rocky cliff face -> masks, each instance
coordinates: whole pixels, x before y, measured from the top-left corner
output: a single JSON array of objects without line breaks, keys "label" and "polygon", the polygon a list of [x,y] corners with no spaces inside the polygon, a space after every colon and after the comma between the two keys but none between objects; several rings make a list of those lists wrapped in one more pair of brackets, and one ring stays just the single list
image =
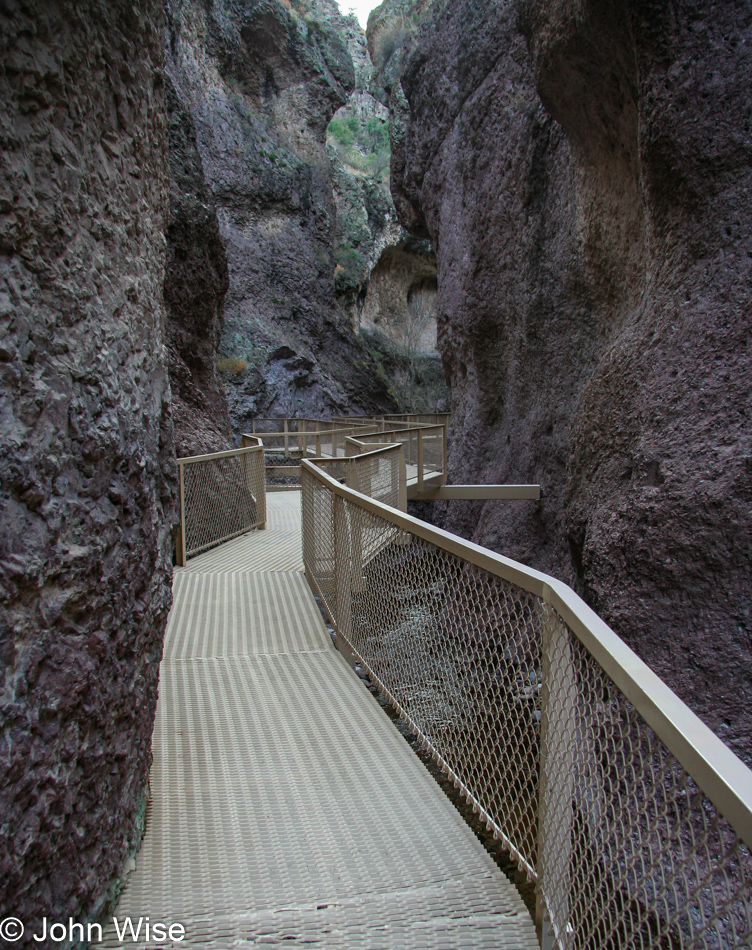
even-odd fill
[{"label": "rocky cliff face", "polygon": [[226,395],[218,371],[218,353],[224,321],[224,298],[229,285],[227,261],[213,201],[206,185],[191,114],[176,92],[168,62],[166,92],[169,132],[170,203],[164,295],[167,317],[166,330],[169,372],[172,395],[172,409],[177,455],[181,457],[223,450],[231,447],[231,427]]},{"label": "rocky cliff face", "polygon": [[[574,199],[574,169],[570,146],[540,102],[514,4],[449,4],[424,25],[417,47],[407,59],[403,76],[390,82],[391,105],[404,132],[394,140],[393,187],[398,208],[408,207],[407,220],[415,232],[430,232],[438,257],[438,339],[452,396],[453,425],[450,470],[452,482],[542,482],[547,493],[543,504],[485,505],[456,504],[448,514],[447,527],[469,535],[494,548],[574,582],[564,517],[568,434],[582,381],[595,364],[597,345],[590,338],[586,296],[571,211]],[[550,372],[557,364],[567,368],[564,374]]]},{"label": "rocky cliff face", "polygon": [[452,480],[540,481],[546,494],[541,506],[497,504],[448,514],[448,526],[576,584],[601,614],[740,755],[752,760],[750,589],[752,508],[749,233],[752,157],[749,39],[752,15],[731,4],[650,5],[584,0],[553,4],[497,2],[481,5],[463,2],[436,8],[401,70],[405,124],[392,166],[395,203],[413,232],[428,231],[437,249],[439,272],[439,342],[454,401]]},{"label": "rocky cliff face", "polygon": [[327,415],[333,412],[387,410],[393,405],[367,351],[358,342],[335,294],[334,226],[335,216],[330,167],[325,152],[326,127],[336,110],[345,102],[354,82],[352,61],[331,20],[336,9],[329,0],[294,4],[271,0],[215,0],[208,4],[194,0],[175,0],[168,9],[168,43],[172,77],[178,98],[191,117],[206,184],[216,211],[230,271],[219,362],[235,434],[248,426],[253,415]]},{"label": "rocky cliff face", "polygon": [[360,317],[360,327],[366,331],[379,330],[392,339],[400,341],[409,301],[417,294],[424,294],[430,301],[431,313],[420,342],[419,351],[436,355],[437,337],[434,302],[437,283],[436,259],[430,241],[405,238],[401,241],[385,248],[371,271]]},{"label": "rocky cliff face", "polygon": [[[436,284],[436,258],[429,240],[413,240],[399,222],[389,186],[391,156],[390,147],[389,98],[384,76],[390,62],[399,60],[416,21],[403,14],[404,2],[389,13],[384,5],[372,14],[371,21],[377,24],[375,41],[372,32],[369,43],[354,18],[340,17],[334,22],[346,40],[355,68],[355,90],[328,126],[327,153],[331,162],[337,218],[335,233],[336,286],[338,299],[367,348],[377,358],[378,368],[402,411],[442,411],[448,406],[448,396],[436,348],[435,292]],[[375,71],[371,54],[379,66]]]},{"label": "rocky cliff face", "polygon": [[335,248],[337,294],[355,329],[359,329],[370,276],[386,249],[405,241],[407,234],[398,222],[389,187],[389,110],[369,92],[373,71],[364,33],[355,19],[340,17],[334,22],[346,42],[355,70],[355,87],[345,104],[337,111],[327,129],[327,155],[331,163],[336,211]]},{"label": "rocky cliff face", "polygon": [[3,381],[0,462],[0,734],[2,769],[0,784],[0,906],[33,928],[43,915],[58,920],[93,918],[116,883],[126,855],[137,846],[143,822],[162,637],[170,599],[170,526],[174,513],[174,453],[164,352],[162,295],[166,214],[166,133],[161,75],[163,18],[157,4],[25,0],[0,6],[0,136],[0,372]]}]

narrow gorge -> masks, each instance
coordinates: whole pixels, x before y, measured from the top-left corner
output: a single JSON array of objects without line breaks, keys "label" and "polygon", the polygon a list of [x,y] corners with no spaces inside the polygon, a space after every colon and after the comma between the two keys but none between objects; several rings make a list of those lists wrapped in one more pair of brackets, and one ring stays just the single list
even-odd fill
[{"label": "narrow gorge", "polygon": [[436,501],[420,511],[441,528],[567,582],[737,755],[752,765],[752,358],[750,347],[752,244],[752,9],[732,2],[598,0],[386,0],[372,11],[366,32],[332,0],[0,0],[0,352],[2,440],[0,451],[0,910],[24,920],[97,920],[112,907],[134,862],[146,820],[153,731],[179,517],[177,458],[232,448],[256,418],[450,412],[449,481],[458,484],[540,484],[542,501]]}]

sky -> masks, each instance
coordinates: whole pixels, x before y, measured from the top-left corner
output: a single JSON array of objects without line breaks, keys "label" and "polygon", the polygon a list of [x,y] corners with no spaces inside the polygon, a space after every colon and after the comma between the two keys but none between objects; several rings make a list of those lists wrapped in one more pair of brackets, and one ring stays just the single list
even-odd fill
[{"label": "sky", "polygon": [[337,0],[339,6],[342,12],[346,15],[353,9],[362,27],[365,29],[367,24],[368,16],[371,10],[380,4],[381,0]]}]

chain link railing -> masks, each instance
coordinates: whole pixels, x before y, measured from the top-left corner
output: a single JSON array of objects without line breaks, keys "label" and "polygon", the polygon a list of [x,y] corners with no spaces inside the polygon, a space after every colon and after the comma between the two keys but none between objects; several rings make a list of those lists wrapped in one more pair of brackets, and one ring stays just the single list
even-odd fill
[{"label": "chain link railing", "polygon": [[[259,427],[257,431],[263,432],[264,447],[268,454],[279,454],[287,457],[293,455],[305,457],[345,457],[345,441],[350,436],[366,434],[376,431],[374,426],[347,426],[329,421],[325,423],[312,420],[269,420],[257,420]],[[251,444],[255,437],[251,434],[242,434],[241,445]],[[273,424],[278,428],[265,431],[261,428]]]},{"label": "chain link railing", "polygon": [[383,431],[361,434],[356,436],[359,441],[368,444],[380,444],[385,442],[402,443],[409,478],[421,492],[426,481],[430,479],[442,481],[446,478],[447,467],[446,462],[446,428],[442,425],[422,425],[414,427],[392,428],[397,423],[386,423],[387,428]]},{"label": "chain link railing", "polygon": [[410,724],[427,748],[537,887],[537,925],[543,946],[583,950],[654,948],[749,948],[752,944],[752,774],[568,587],[559,582],[418,521],[358,493],[306,460],[302,466],[303,554],[307,577],[330,613],[343,653],[361,664]]},{"label": "chain link railing", "polygon": [[[446,417],[439,415],[392,417],[320,420],[303,418],[256,418],[253,422],[254,433],[263,433],[266,454],[284,457],[343,458],[349,454],[347,444],[352,439],[360,440],[364,448],[380,446],[384,444],[401,445],[406,466],[406,477],[410,493],[419,497],[430,487],[445,484],[447,475]],[[286,488],[293,479],[297,483],[297,471],[286,473],[276,459],[267,468],[267,482],[271,490],[275,490],[282,479]],[[252,445],[256,434],[242,434],[241,446]],[[441,424],[433,423],[433,419],[444,419]]]},{"label": "chain link railing", "polygon": [[404,510],[406,506],[406,471],[402,444],[386,445],[372,448],[361,442],[361,453],[348,457],[347,464],[346,484],[353,489],[379,501],[386,505]]},{"label": "chain link railing", "polygon": [[178,459],[179,473],[181,523],[180,542],[178,546],[178,562],[184,565],[188,558],[255,528],[264,528],[266,521],[266,496],[263,446],[260,439],[254,439],[255,444],[243,448],[200,456]]}]

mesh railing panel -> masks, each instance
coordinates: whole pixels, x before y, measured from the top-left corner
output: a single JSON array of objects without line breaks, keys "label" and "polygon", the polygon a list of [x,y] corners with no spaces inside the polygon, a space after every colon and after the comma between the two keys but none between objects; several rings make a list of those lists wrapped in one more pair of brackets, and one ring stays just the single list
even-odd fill
[{"label": "mesh railing panel", "polygon": [[422,435],[423,449],[423,463],[424,473],[434,473],[442,471],[444,462],[443,457],[444,447],[443,428],[431,428],[424,430]]},{"label": "mesh railing panel", "polygon": [[350,487],[389,506],[398,508],[400,503],[400,453],[399,446],[376,454],[361,456],[353,456],[348,463],[351,471],[350,480]]},{"label": "mesh railing panel", "polygon": [[535,865],[538,782],[540,639],[534,631],[540,625],[541,609],[536,598],[399,529],[387,521],[345,501],[338,521],[346,526],[347,552],[340,551],[336,566],[340,597],[335,586],[334,511],[333,494],[304,468],[302,474],[305,563],[336,625],[338,605],[349,599],[350,627],[345,635],[362,660],[420,733],[500,828],[512,851],[532,873]]},{"label": "mesh railing panel", "polygon": [[[328,422],[317,430],[310,420],[298,420],[290,419],[288,423],[288,432],[281,431],[284,420],[257,420],[257,432],[263,435],[263,442],[266,452],[270,454],[303,454],[310,457],[329,456],[342,458],[346,456],[346,437],[360,434],[364,427],[339,425],[334,426]],[[255,444],[252,434],[241,435],[241,446]],[[305,423],[311,424],[311,429],[305,428]]]},{"label": "mesh railing panel", "polygon": [[752,946],[752,862],[749,851],[657,735],[550,606],[544,623],[543,733],[544,788],[541,800],[541,889],[562,947],[695,948],[739,948]]},{"label": "mesh railing panel", "polygon": [[297,435],[291,433],[286,435],[275,432],[273,433],[263,433],[263,442],[266,453],[278,455],[285,455],[288,449],[295,449],[297,445]]},{"label": "mesh railing panel", "polygon": [[369,444],[383,444],[391,441],[395,443],[402,443],[404,452],[406,464],[411,465],[417,465],[417,434],[416,430],[401,431],[389,429],[385,432],[381,432],[368,435],[356,436],[359,440]]},{"label": "mesh railing panel", "polygon": [[[253,431],[255,434],[276,433],[282,431],[284,426],[284,418],[257,418],[253,420]],[[297,424],[297,420],[292,419],[287,421],[289,428]]]},{"label": "mesh railing panel", "polygon": [[335,625],[337,621],[336,617],[335,580],[334,509],[334,495],[321,483],[307,472],[304,467],[301,473],[302,498],[301,503],[303,559],[306,571],[315,584]]},{"label": "mesh railing panel", "polygon": [[661,948],[739,948],[752,946],[752,862],[748,848],[552,607],[533,594],[360,506],[351,496],[340,497],[306,469],[302,471],[304,563],[342,637],[521,866],[536,881],[542,907],[553,927],[555,947],[587,950]]},{"label": "mesh railing panel", "polygon": [[[442,472],[444,468],[444,434],[443,427],[438,427],[424,427],[420,430],[413,428],[402,430],[396,428],[387,434],[383,433],[356,436],[361,441],[371,444],[389,441],[400,442],[403,446],[406,465],[418,467],[419,453],[419,438],[422,443],[423,461],[423,475],[427,476]],[[389,422],[390,428],[393,423]]]},{"label": "mesh railing panel", "polygon": [[263,448],[244,448],[232,453],[219,453],[215,456],[207,456],[195,461],[180,462],[183,473],[182,499],[184,528],[184,556],[189,557],[265,523],[266,519],[266,498]]}]

